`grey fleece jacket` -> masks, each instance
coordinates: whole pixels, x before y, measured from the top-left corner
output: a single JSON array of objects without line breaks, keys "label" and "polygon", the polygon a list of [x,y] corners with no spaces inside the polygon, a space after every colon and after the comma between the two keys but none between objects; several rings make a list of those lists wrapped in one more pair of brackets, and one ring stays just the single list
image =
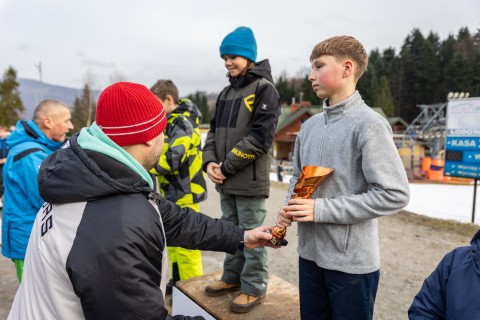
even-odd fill
[{"label": "grey fleece jacket", "polygon": [[315,199],[314,222],[298,223],[298,253],[302,258],[316,262],[319,267],[354,274],[363,274],[373,272],[380,268],[378,225],[377,218],[383,216],[395,213],[407,205],[409,200],[409,186],[405,170],[393,141],[391,127],[385,119],[366,105],[357,90],[352,96],[337,105],[329,106],[324,102],[323,111],[307,120],[303,125],[296,140],[293,174],[288,193],[288,199],[304,165],[314,165],[336,169],[324,182],[310,198]]}]

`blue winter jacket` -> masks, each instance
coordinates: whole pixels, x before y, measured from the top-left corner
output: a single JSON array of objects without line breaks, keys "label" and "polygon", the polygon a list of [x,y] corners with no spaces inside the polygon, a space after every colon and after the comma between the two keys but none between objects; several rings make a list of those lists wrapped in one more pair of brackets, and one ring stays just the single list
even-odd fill
[{"label": "blue winter jacket", "polygon": [[416,295],[410,308],[408,311],[409,319],[413,320],[422,319],[469,320],[480,319],[480,230],[477,231],[472,240],[470,246],[456,248],[445,256],[430,276],[425,280],[420,292]]},{"label": "blue winter jacket", "polygon": [[37,176],[40,165],[45,158],[54,151],[60,148],[63,143],[50,140],[38,127],[33,121],[18,121],[15,130],[7,137],[7,144],[9,151],[7,160],[3,167],[4,191],[4,205],[2,215],[2,254],[6,257],[12,259],[24,259],[27,245],[35,217],[38,211],[44,202],[39,194],[38,187]]}]

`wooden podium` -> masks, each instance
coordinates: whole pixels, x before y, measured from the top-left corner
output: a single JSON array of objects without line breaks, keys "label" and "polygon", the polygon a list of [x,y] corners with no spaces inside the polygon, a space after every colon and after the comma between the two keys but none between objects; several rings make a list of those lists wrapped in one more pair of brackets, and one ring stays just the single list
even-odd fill
[{"label": "wooden podium", "polygon": [[221,272],[219,272],[193,278],[185,281],[178,281],[173,289],[172,300],[172,315],[180,314],[189,316],[202,315],[206,320],[213,319],[223,320],[232,319],[250,319],[254,320],[275,319],[280,319],[289,320],[300,319],[298,288],[294,285],[279,278],[271,274],[269,276],[269,282],[266,297],[260,305],[248,313],[242,314],[237,314],[230,311],[229,308],[231,302],[238,294],[239,290],[217,297],[213,297],[207,296],[204,290],[206,286],[221,277]]}]

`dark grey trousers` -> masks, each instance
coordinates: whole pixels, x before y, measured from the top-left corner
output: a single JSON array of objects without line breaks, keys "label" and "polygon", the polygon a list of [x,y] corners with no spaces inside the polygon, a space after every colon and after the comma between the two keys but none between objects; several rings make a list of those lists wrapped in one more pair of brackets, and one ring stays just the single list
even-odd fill
[{"label": "dark grey trousers", "polygon": [[[266,248],[260,248],[239,250],[234,254],[226,254],[224,262],[224,270],[222,280],[228,283],[241,283],[241,292],[253,296],[260,296],[265,294],[267,290],[268,278],[268,265]],[[261,196],[257,197],[252,197],[229,195],[225,195],[221,194],[222,219],[230,221],[247,230],[257,227],[263,224],[266,216],[265,201],[265,197]]]}]

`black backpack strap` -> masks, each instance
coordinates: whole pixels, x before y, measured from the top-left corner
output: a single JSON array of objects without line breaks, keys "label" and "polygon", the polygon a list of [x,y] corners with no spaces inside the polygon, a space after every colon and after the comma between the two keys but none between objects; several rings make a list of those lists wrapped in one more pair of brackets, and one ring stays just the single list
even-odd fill
[{"label": "black backpack strap", "polygon": [[15,162],[30,154],[39,151],[43,151],[44,153],[44,150],[40,148],[31,148],[26,150],[25,150],[14,156],[14,162]]},{"label": "black backpack strap", "polygon": [[22,120],[21,123],[24,128],[25,132],[31,137],[35,139],[38,139],[39,137],[37,133],[28,125],[27,121]]},{"label": "black backpack strap", "polygon": [[6,138],[0,138],[0,159],[6,158],[8,154],[8,151],[6,142]]}]

